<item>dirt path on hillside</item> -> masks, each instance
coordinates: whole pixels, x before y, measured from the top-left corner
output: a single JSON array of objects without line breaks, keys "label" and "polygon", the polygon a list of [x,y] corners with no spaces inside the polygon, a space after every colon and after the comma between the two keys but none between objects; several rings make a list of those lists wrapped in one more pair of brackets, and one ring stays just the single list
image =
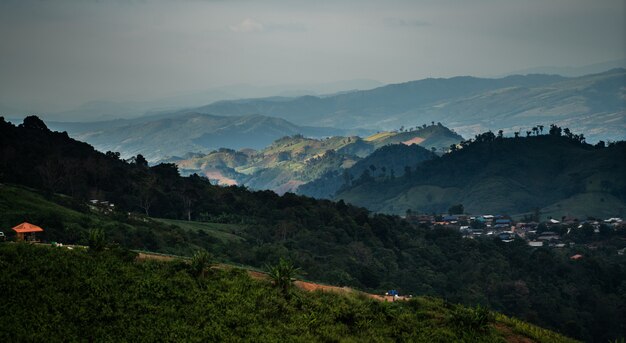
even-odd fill
[{"label": "dirt path on hillside", "polygon": [[154,260],[168,262],[177,259],[177,257],[167,255],[148,253],[142,252],[138,252],[138,254],[136,258],[138,260]]},{"label": "dirt path on hillside", "polygon": [[[305,291],[312,292],[316,291],[329,292],[340,294],[362,294],[369,298],[380,301],[391,302],[401,300],[408,300],[408,297],[399,296],[399,297],[388,296],[373,294],[352,289],[348,287],[342,287],[327,285],[306,281],[297,280],[294,282],[294,286]],[[179,258],[174,256],[144,252],[138,252],[137,260],[154,260],[168,262]],[[254,279],[269,281],[269,276],[263,272],[251,270],[246,270],[249,276]],[[220,269],[234,268],[235,267],[225,264],[218,264],[211,267],[211,268]]]}]

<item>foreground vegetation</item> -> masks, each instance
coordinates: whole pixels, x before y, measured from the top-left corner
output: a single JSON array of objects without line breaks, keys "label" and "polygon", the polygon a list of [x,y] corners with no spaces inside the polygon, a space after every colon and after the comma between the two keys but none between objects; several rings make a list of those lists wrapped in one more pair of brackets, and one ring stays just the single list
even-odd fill
[{"label": "foreground vegetation", "polygon": [[194,265],[180,261],[166,263],[149,261],[135,262],[132,254],[117,249],[98,252],[6,243],[0,245],[0,283],[4,297],[0,305],[0,341],[76,341],[81,340],[112,341],[250,341],[263,342],[286,341],[356,341],[383,342],[387,341],[434,342],[464,341],[469,342],[502,342],[506,339],[527,337],[548,342],[567,342],[567,338],[530,325],[511,325],[511,320],[480,308],[467,308],[430,298],[416,298],[406,302],[384,303],[362,296],[325,293],[307,293],[291,288],[289,297],[269,282],[250,279],[244,271],[235,269],[223,270],[211,269],[198,274]]},{"label": "foreground vegetation", "polygon": [[[377,292],[397,287],[404,295],[408,293],[441,297],[451,302],[473,306],[479,304],[585,340],[603,342],[623,336],[622,324],[626,274],[624,258],[615,252],[626,243],[616,236],[606,241],[596,250],[581,248],[558,250],[543,248],[534,250],[521,241],[507,244],[494,240],[464,240],[455,232],[440,229],[432,230],[417,228],[389,228],[384,242],[376,235],[360,237],[358,241],[345,243],[321,241],[305,231],[290,234],[289,239],[283,241],[271,228],[263,229],[257,226],[126,217],[119,213],[106,215],[88,209],[83,213],[49,201],[60,201],[67,198],[56,196],[48,199],[28,189],[2,185],[0,189],[0,209],[5,214],[0,220],[3,228],[8,228],[21,218],[40,224],[47,230],[41,237],[65,243],[90,244],[90,228],[102,227],[109,243],[115,242],[129,248],[191,256],[196,249],[208,249],[218,261],[262,267],[275,264],[282,256],[296,262],[305,278],[342,286],[346,285]],[[332,256],[326,260],[309,258],[315,252]],[[571,261],[568,256],[581,252],[585,257],[580,261]],[[317,234],[327,237],[333,232],[327,228]]]}]

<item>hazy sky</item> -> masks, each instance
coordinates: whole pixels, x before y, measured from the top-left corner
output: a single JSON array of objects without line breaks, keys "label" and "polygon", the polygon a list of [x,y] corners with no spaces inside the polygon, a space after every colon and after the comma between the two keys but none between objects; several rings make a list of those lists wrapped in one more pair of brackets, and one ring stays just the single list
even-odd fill
[{"label": "hazy sky", "polygon": [[624,0],[474,0],[374,1],[352,0],[278,1],[138,0],[134,1],[40,0],[0,0],[0,104],[35,108],[39,106],[73,106],[92,99],[127,100],[146,100],[193,90],[204,90],[225,85],[244,83],[259,85],[326,82],[359,78],[375,79],[387,83],[424,78],[463,75],[489,76],[537,66],[578,66],[618,59],[626,57],[626,9]]}]

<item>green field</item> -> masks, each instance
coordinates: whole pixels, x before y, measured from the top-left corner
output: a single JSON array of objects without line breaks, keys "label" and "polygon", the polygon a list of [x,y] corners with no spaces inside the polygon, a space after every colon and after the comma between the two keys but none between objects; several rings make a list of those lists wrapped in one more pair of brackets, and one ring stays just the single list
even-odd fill
[{"label": "green field", "polygon": [[241,241],[245,239],[234,233],[244,229],[240,226],[232,224],[213,223],[192,221],[188,221],[168,219],[154,218],[153,220],[167,224],[177,226],[185,230],[196,231],[202,231],[220,240],[224,243]]}]

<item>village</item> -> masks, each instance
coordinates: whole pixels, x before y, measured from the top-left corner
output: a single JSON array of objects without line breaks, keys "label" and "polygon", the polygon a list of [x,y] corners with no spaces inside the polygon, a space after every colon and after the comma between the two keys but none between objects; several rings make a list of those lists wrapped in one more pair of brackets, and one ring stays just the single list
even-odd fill
[{"label": "village", "polygon": [[[592,247],[589,243],[594,235],[605,236],[616,234],[623,236],[626,232],[626,222],[621,218],[615,217],[604,219],[591,218],[584,220],[572,217],[563,217],[559,220],[551,218],[545,221],[521,220],[515,220],[506,215],[492,215],[488,214],[474,215],[417,215],[408,213],[404,218],[412,224],[434,229],[443,228],[458,230],[464,238],[471,239],[490,237],[496,237],[504,242],[511,242],[517,239],[524,239],[531,247],[543,247],[562,248],[567,245],[572,246],[578,243],[584,243]],[[624,248],[617,252],[623,256]]]}]

